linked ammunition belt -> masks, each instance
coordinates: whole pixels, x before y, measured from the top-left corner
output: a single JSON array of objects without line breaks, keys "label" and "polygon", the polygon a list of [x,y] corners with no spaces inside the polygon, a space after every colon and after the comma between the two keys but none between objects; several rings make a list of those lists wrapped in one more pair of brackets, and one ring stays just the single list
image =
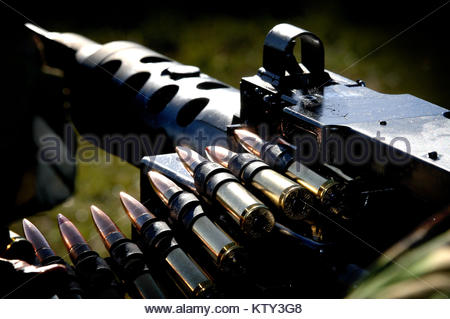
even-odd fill
[{"label": "linked ammunition belt", "polygon": [[[195,298],[228,297],[303,297],[306,286],[309,297],[314,289],[318,296],[323,296],[317,282],[333,280],[333,287],[340,287],[339,293],[344,293],[346,288],[357,276],[349,276],[345,272],[359,273],[363,270],[336,263],[333,256],[337,253],[335,242],[329,241],[326,236],[333,237],[324,220],[339,220],[347,222],[347,218],[337,214],[333,215],[329,209],[330,204],[322,202],[319,194],[303,186],[308,181],[308,175],[303,176],[303,185],[274,170],[257,156],[249,153],[236,153],[220,146],[210,146],[206,150],[209,160],[189,148],[177,147],[177,153],[147,157],[142,160],[142,188],[140,201],[124,192],[120,192],[120,199],[125,213],[131,221],[132,239],[127,238],[104,211],[93,205],[91,211],[94,224],[110,256],[104,259],[92,250],[74,224],[62,214],[58,214],[58,223],[62,239],[69,253],[73,266],[54,253],[44,236],[32,223],[25,219],[23,225],[26,240],[17,235],[13,247],[21,242],[29,244],[15,256],[43,266],[62,263],[67,270],[64,282],[53,293],[60,298],[119,298],[126,295],[135,298],[151,298],[180,297]],[[332,185],[345,183],[333,179]],[[253,133],[241,130],[236,135]],[[30,250],[34,250],[36,258],[30,257]],[[350,282],[341,281],[342,277],[351,278]],[[336,290],[328,295],[336,295]]]}]

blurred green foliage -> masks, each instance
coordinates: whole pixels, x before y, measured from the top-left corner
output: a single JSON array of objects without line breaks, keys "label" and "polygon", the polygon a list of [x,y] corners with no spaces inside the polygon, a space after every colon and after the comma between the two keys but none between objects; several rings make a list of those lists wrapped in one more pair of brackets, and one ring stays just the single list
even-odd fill
[{"label": "blurred green foliage", "polygon": [[419,246],[407,251],[396,258],[381,263],[378,261],[372,268],[369,276],[361,281],[357,286],[348,296],[348,298],[448,298],[450,294],[450,231],[447,231],[426,242]]}]

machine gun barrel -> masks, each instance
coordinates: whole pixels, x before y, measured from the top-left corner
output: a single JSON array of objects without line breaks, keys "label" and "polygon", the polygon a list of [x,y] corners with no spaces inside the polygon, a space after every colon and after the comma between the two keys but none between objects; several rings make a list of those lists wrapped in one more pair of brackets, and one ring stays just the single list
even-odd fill
[{"label": "machine gun barrel", "polygon": [[[108,134],[145,134],[149,136],[161,134],[170,139],[163,149],[146,149],[146,145],[139,145],[149,155],[166,151],[173,145],[184,144],[203,154],[204,146],[217,144],[227,147],[227,127],[231,124],[237,122],[240,115],[240,96],[239,91],[203,73],[196,67],[183,65],[139,44],[125,41],[116,41],[101,45],[81,36],[70,33],[61,33],[49,32],[33,25],[27,24],[28,28],[38,35],[48,52],[46,62],[51,66],[63,69],[69,83],[72,97],[71,104],[71,117],[80,133],[96,134],[101,137]],[[143,154],[129,154],[103,145],[107,151],[114,152],[134,164],[138,164]]]}]

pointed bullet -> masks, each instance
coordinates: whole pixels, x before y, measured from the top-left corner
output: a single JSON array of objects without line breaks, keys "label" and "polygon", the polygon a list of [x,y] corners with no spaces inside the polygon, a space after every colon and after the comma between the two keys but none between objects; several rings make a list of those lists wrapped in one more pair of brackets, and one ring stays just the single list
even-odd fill
[{"label": "pointed bullet", "polygon": [[26,239],[34,246],[35,253],[38,258],[40,263],[46,260],[47,258],[56,256],[56,255],[50,246],[45,238],[35,225],[28,220],[23,218],[23,228]]},{"label": "pointed bullet", "polygon": [[122,239],[126,238],[120,230],[107,214],[94,205],[90,205],[91,212],[94,223],[104,243],[105,247],[109,250],[113,244]]},{"label": "pointed bullet", "polygon": [[74,246],[78,244],[87,244],[86,240],[83,237],[79,231],[70,220],[65,217],[64,215],[60,214],[57,215],[58,225],[65,245],[68,250],[69,250]]},{"label": "pointed bullet", "polygon": [[120,199],[124,209],[126,213],[139,233],[142,228],[147,221],[152,220],[156,218],[156,216],[150,212],[147,208],[136,199],[128,194],[124,192],[120,192]]},{"label": "pointed bullet", "polygon": [[65,246],[68,251],[73,262],[76,263],[79,255],[87,251],[91,251],[90,247],[82,235],[73,223],[62,214],[58,214],[57,217],[59,230]]},{"label": "pointed bullet", "polygon": [[183,190],[171,180],[165,176],[155,171],[149,171],[148,176],[150,180],[152,186],[154,190],[162,201],[167,205],[175,194],[182,192]]},{"label": "pointed bullet", "polygon": [[176,146],[176,151],[183,164],[190,174],[193,175],[195,170],[198,165],[205,161],[207,161],[207,159],[203,157],[199,154],[191,149],[186,147],[178,146],[177,148]]},{"label": "pointed bullet", "polygon": [[235,129],[234,133],[238,141],[247,151],[256,155],[256,156],[260,156],[262,150],[265,143],[266,142],[257,135],[247,130],[243,129]]},{"label": "pointed bullet", "polygon": [[230,159],[238,154],[230,150],[220,146],[208,146],[205,148],[207,156],[210,160],[216,162],[225,167],[228,168],[229,161],[232,160]]}]

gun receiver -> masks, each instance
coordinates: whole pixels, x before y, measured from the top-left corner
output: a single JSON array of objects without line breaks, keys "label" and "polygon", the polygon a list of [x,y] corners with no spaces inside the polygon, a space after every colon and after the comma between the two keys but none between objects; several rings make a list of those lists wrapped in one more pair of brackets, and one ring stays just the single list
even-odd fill
[{"label": "gun receiver", "polygon": [[[308,31],[286,24],[281,24],[274,27],[266,37],[263,54],[263,66],[256,75],[243,78],[241,82],[241,120],[255,126],[261,123],[275,123],[281,134],[291,140],[296,136],[311,136],[315,142],[316,152],[309,160],[340,165],[344,164],[359,173],[364,170],[398,182],[410,189],[415,195],[427,200],[444,204],[448,203],[448,190],[450,186],[450,175],[449,138],[450,126],[448,110],[408,94],[392,95],[379,93],[366,87],[363,81],[352,81],[329,71],[324,70],[324,49],[321,40]],[[294,60],[293,50],[298,38],[301,44],[302,64],[297,64]],[[342,143],[337,151],[329,146],[337,141]],[[343,151],[353,147],[363,149],[354,153]],[[300,137],[299,144],[307,147],[309,140],[303,144]]]}]

